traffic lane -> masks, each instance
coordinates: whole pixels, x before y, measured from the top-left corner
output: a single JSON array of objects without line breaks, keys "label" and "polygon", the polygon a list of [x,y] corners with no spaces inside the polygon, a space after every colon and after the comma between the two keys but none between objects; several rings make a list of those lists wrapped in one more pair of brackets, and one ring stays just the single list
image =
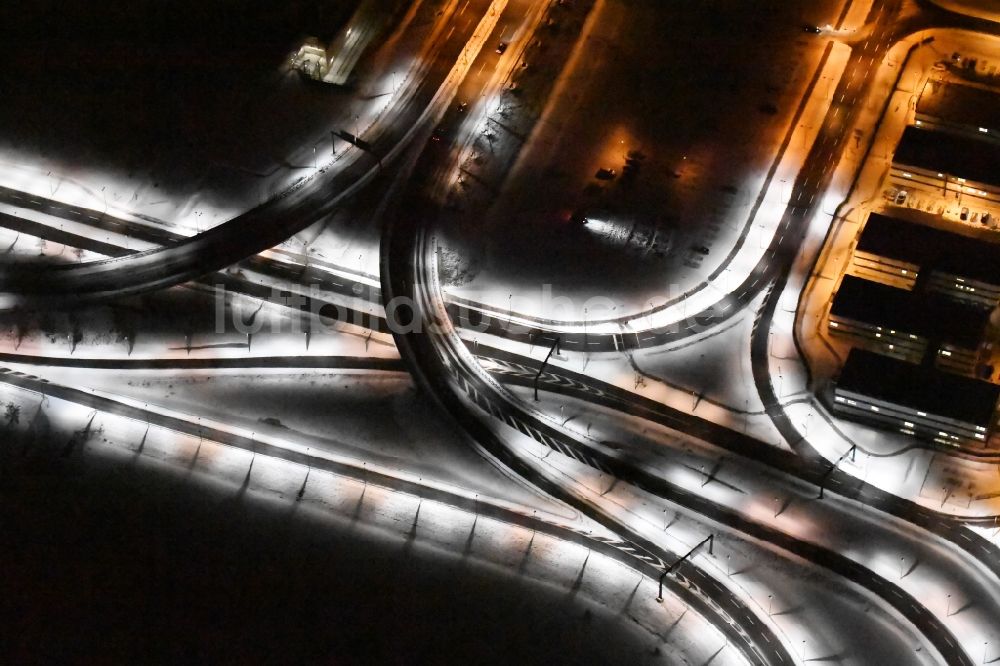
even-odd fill
[{"label": "traffic lane", "polygon": [[[745,434],[586,375],[553,365],[547,365],[539,380],[549,390],[586,400],[684,432],[734,453],[763,462],[776,469],[817,486],[825,479],[830,488],[839,495],[853,499],[903,519],[916,522],[926,529],[961,545],[970,535],[963,525],[967,521],[924,507],[881,490],[839,469],[832,469],[834,465],[810,448],[794,452],[778,448]],[[479,357],[490,360],[494,366],[490,371],[503,381],[531,386],[542,364],[535,359],[478,343],[468,342],[467,346]],[[984,539],[975,537],[977,556],[1000,578],[1000,549]],[[984,517],[980,522],[994,524],[1000,517]],[[767,359],[755,358],[751,361],[765,367]]]},{"label": "traffic lane", "polygon": [[[550,365],[540,380],[545,390],[561,393],[592,402],[658,423],[696,437],[740,456],[745,456],[766,464],[779,471],[817,486],[825,482],[828,491],[909,522],[951,543],[975,558],[995,576],[1000,577],[1000,548],[971,532],[950,516],[918,505],[881,490],[834,467],[817,453],[808,448],[799,448],[799,455],[773,447],[756,439],[592,378]],[[530,387],[541,363],[503,351],[476,344],[475,353],[503,366],[491,370],[500,380]],[[988,523],[993,523],[998,519],[990,518]]]},{"label": "traffic lane", "polygon": [[[512,404],[486,410],[495,415],[499,408],[508,421],[515,419],[517,429],[545,445],[615,477],[648,494],[680,505],[749,536],[775,545],[793,554],[824,567],[836,574],[861,585],[893,607],[922,632],[950,664],[972,664],[971,660],[958,645],[950,630],[938,623],[934,615],[903,589],[879,576],[866,567],[835,551],[813,542],[804,540],[753,519],[695,493],[690,492],[639,466],[627,455],[610,454],[597,447],[581,441]],[[476,385],[481,394],[490,390],[470,374],[465,379]]]},{"label": "traffic lane", "polygon": [[0,352],[0,362],[20,365],[95,369],[100,370],[204,370],[227,369],[356,369],[379,370],[387,372],[406,372],[402,359],[366,356],[361,357],[347,356],[303,356],[299,355],[195,358],[190,357],[133,359],[129,358],[90,358],[43,356]]},{"label": "traffic lane", "polygon": [[[128,252],[116,245],[98,241],[72,233],[61,230],[17,216],[4,213],[0,213],[0,226],[7,229],[71,247],[88,250],[106,256],[122,256]],[[48,262],[40,262],[34,259],[33,263],[38,266],[46,266]]]},{"label": "traffic lane", "polygon": [[527,42],[533,36],[527,33],[526,20],[538,4],[533,0],[509,0],[495,28],[470,69],[470,73],[463,81],[456,94],[457,103],[467,102],[472,105],[490,83],[492,77],[500,68],[509,69],[514,67]]},{"label": "traffic lane", "polygon": [[185,237],[166,230],[133,223],[109,214],[82,207],[64,203],[59,201],[0,186],[0,201],[15,207],[32,210],[71,221],[80,223],[109,232],[127,235],[126,231],[139,226],[143,227],[141,240],[164,244],[185,238]]},{"label": "traffic lane", "polygon": [[[644,331],[642,336],[635,340],[627,335],[562,333],[566,345],[581,351],[603,351],[618,350],[619,346],[651,346],[677,340],[722,322],[756,297],[780,270],[781,263],[792,261],[801,242],[805,221],[820,192],[825,190],[847,138],[846,129],[855,119],[858,99],[866,95],[872,78],[872,66],[888,50],[888,37],[886,42],[872,45],[871,53],[854,53],[846,71],[850,73],[841,78],[834,94],[835,103],[827,114],[818,136],[797,179],[791,197],[793,202],[780,222],[768,252],[746,280],[731,294],[685,321],[661,330]],[[541,326],[530,326],[513,331],[505,318],[495,314],[478,313],[485,321],[483,330],[523,341],[547,334],[551,337],[554,333]],[[875,20],[884,22],[891,18],[888,3],[876,3],[872,11]],[[471,326],[460,317],[453,317],[459,325]],[[860,81],[857,75],[860,70],[865,72]],[[451,312],[457,312],[460,307],[453,307]]]},{"label": "traffic lane", "polygon": [[[742,601],[703,572],[694,573],[695,565],[686,563],[677,569],[681,580],[686,582],[697,581],[698,593],[690,597],[691,605],[707,617],[717,617],[716,626],[755,663],[759,663],[754,656],[760,653],[769,664],[791,663],[789,655],[766,626],[758,620]],[[459,405],[461,398],[442,402],[455,417],[469,429],[471,434],[502,462],[542,489],[562,499],[623,536],[641,550],[651,554],[660,561],[661,572],[666,553],[624,525],[614,523],[614,519],[577,498],[574,493],[554,484],[507,450],[494,430]],[[496,417],[523,432],[523,429],[509,419],[513,415],[502,406],[488,403],[489,389],[474,374],[468,378],[476,387],[471,389],[470,397],[488,414]],[[444,365],[456,371],[463,359],[447,352]],[[432,381],[440,382],[441,390],[454,390],[447,376],[436,375]],[[433,336],[409,334],[403,337],[429,341]],[[403,356],[412,360],[414,356],[403,352]],[[434,363],[434,368],[440,368],[442,364]],[[445,394],[434,392],[439,398]],[[723,610],[721,619],[717,609]]]},{"label": "traffic lane", "polygon": [[[124,258],[53,270],[38,274],[19,274],[7,267],[4,277],[9,289],[16,293],[49,293],[50,299],[71,294],[75,302],[88,293],[98,298],[169,286],[223,267],[274,245],[309,223],[331,206],[338,194],[338,189],[349,190],[351,184],[375,167],[359,155],[351,164],[327,177],[334,182],[308,188],[307,194],[297,192],[241,216],[172,247],[132,254]],[[419,118],[468,38],[464,30],[457,29],[450,40],[438,51],[430,68],[434,75],[421,81],[415,94],[404,103],[398,120],[374,142],[374,150],[385,153],[403,136],[407,136],[414,121]],[[478,3],[485,9],[487,0]]]},{"label": "traffic lane", "polygon": [[[469,433],[492,457],[543,490],[561,499],[630,541],[647,553],[658,553],[662,550],[648,543],[631,530],[567,489],[543,476],[530,464],[512,452],[490,424],[464,404],[464,394],[492,414],[490,406],[482,402],[490,392],[473,389],[471,394],[465,393],[454,384],[465,380],[459,375],[452,375],[446,368],[453,369],[465,362],[465,357],[427,333],[395,327],[394,335],[400,355],[406,360],[416,381],[428,391]],[[413,180],[401,207],[407,214],[398,216],[385,229],[381,246],[383,295],[386,300],[402,295],[433,313],[433,304],[425,302],[427,289],[419,227],[423,219],[433,219],[434,207],[419,193],[432,182],[435,163],[442,158],[440,151],[426,150],[414,172],[424,176]],[[790,664],[790,657],[777,639],[764,630],[762,623],[753,623],[757,640],[723,620],[711,604],[681,585],[678,589],[691,600],[693,606],[709,618],[714,618],[718,626],[752,663]],[[721,609],[728,595],[716,596],[713,602]],[[712,597],[713,590],[705,590]]]},{"label": "traffic lane", "polygon": [[[613,542],[595,537],[589,532],[565,522],[555,523],[538,516],[537,512],[508,507],[487,497],[457,494],[437,486],[430,486],[370,468],[364,468],[297,450],[269,444],[224,430],[216,429],[142,409],[75,389],[54,384],[30,375],[16,374],[0,367],[0,381],[20,388],[78,404],[108,414],[148,423],[176,432],[201,437],[232,447],[293,462],[306,468],[322,470],[467,510],[481,516],[488,517],[577,544],[611,558],[654,581],[658,578],[660,569],[623,551]],[[697,609],[702,602],[681,586],[674,586],[673,592]]]},{"label": "traffic lane", "polygon": [[486,96],[500,92],[504,81],[497,76],[513,67],[517,56],[525,44],[508,42],[503,54],[496,53],[501,43],[526,29],[526,23],[534,4],[525,0],[510,0],[506,6],[482,48],[473,60],[466,75],[459,83],[451,104],[440,120],[431,140],[430,149],[440,154],[440,158],[434,161],[432,181],[439,192],[444,192],[450,187],[454,175],[461,166],[461,161],[477,137],[480,119],[485,112]]},{"label": "traffic lane", "polygon": [[[967,552],[986,566],[996,575],[1000,575],[1000,568],[997,564],[999,553],[995,546],[964,528],[960,522],[880,490],[835,468],[829,475],[828,484],[837,488],[838,494],[868,502],[891,514],[903,517],[947,539]],[[817,452],[786,416],[771,386],[766,353],[766,337],[760,333],[769,329],[777,298],[775,292],[780,293],[788,272],[783,271],[773,292],[761,313],[761,322],[765,326],[759,326],[752,345],[752,365],[755,383],[764,403],[769,407],[766,411],[787,441],[797,444],[805,444],[798,449],[802,455],[830,470],[831,465]],[[864,65],[866,77],[870,71],[870,62],[866,64],[862,62],[857,67],[851,78],[856,78],[856,73]],[[874,54],[872,59],[879,58],[885,46]],[[852,80],[847,85],[854,85]]]},{"label": "traffic lane", "polygon": [[[320,267],[320,262],[297,264],[255,254],[240,263],[251,269],[267,274],[284,278],[304,286],[317,288],[351,297],[357,297],[373,303],[381,303],[381,291],[378,286],[334,274]],[[125,256],[134,252],[118,245],[102,242],[89,237],[62,231],[51,226],[0,212],[0,226],[30,234],[47,240],[113,257]],[[143,224],[118,218],[109,218],[106,224],[94,223],[95,228],[113,231],[147,242],[162,244],[168,244],[185,240],[185,236],[161,229],[151,229]],[[42,270],[47,264],[35,263]],[[62,208],[56,211],[66,213],[68,209]],[[344,268],[338,270],[350,274]],[[304,261],[309,262],[309,258],[304,256]]]},{"label": "traffic lane", "polygon": [[[1000,595],[996,577],[981,574],[976,562],[952,544],[913,527],[911,523],[865,511],[859,512],[855,503],[832,497],[818,502],[816,491],[798,482],[797,478],[762,465],[755,465],[743,456],[732,458],[713,446],[712,442],[651,440],[640,435],[641,424],[616,434],[604,435],[616,442],[630,442],[625,448],[629,458],[659,476],[684,479],[699,473],[702,480],[690,487],[682,480],[681,485],[699,493],[698,486],[713,484],[716,489],[711,495],[740,512],[748,511],[747,498],[755,498],[756,505],[767,504],[779,494],[784,500],[781,511],[782,528],[834,551],[851,552],[853,561],[865,563],[878,561],[886,556],[906,554],[908,561],[920,561],[919,583],[907,574],[899,585],[914,594],[925,591],[928,599],[942,599],[945,592],[952,592],[957,599],[976,599],[976,607],[964,610],[964,627],[976,626],[972,638],[989,633],[993,617],[1000,617]],[[564,398],[566,414],[585,412],[592,399],[581,401]],[[595,429],[600,431],[601,414],[612,420],[617,412],[597,409]],[[749,511],[762,522],[773,523],[766,511]],[[968,633],[962,637],[967,648],[970,643]],[[944,611],[940,609],[938,620],[944,622]],[[880,567],[876,575],[889,576]],[[542,390],[549,391],[548,384],[541,383]],[[522,397],[531,392],[516,391]],[[529,387],[531,382],[515,382]],[[964,629],[951,625],[961,634]]]},{"label": "traffic lane", "polygon": [[[255,255],[254,260],[240,263],[251,270],[259,269],[265,275],[286,277],[290,282],[310,287],[310,294],[302,294],[291,287],[270,286],[251,281],[244,276],[223,272],[193,280],[193,284],[213,290],[221,289],[297,309],[305,315],[317,315],[324,324],[331,321],[341,321],[384,333],[388,332],[388,324],[383,316],[331,301],[312,291],[313,286],[323,291],[380,304],[381,288],[367,283],[334,276],[316,267],[311,275],[305,266],[298,266]],[[121,256],[129,252],[117,246],[105,244],[86,237],[80,237],[59,231],[49,226],[30,222],[18,217],[6,217],[0,213],[0,225],[53,241],[111,256]],[[46,307],[50,304],[43,300],[34,300],[26,305],[39,308]]]}]

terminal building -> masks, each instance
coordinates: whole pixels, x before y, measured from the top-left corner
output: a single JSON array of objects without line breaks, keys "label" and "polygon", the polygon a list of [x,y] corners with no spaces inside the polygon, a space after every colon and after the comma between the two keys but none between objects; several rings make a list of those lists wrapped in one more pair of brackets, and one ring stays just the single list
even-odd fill
[{"label": "terminal building", "polygon": [[833,395],[833,412],[837,415],[898,431],[911,436],[954,448],[984,448],[990,440],[995,422],[995,413],[1000,387],[986,382],[946,373],[925,364],[917,365],[865,350],[852,349],[836,383]]},{"label": "terminal building", "polygon": [[309,37],[291,59],[291,66],[312,79],[338,85],[346,84],[364,53],[389,27],[394,17],[403,5],[401,0],[362,0],[347,24],[338,33],[326,47],[318,38]]},{"label": "terminal building", "polygon": [[985,242],[959,234],[901,220],[872,212],[860,233],[848,271],[852,275],[902,289],[937,294],[991,310],[1000,303],[1000,244]]},{"label": "terminal building", "polygon": [[979,349],[989,318],[988,310],[938,295],[923,296],[915,292],[896,288],[850,275],[845,275],[831,305],[828,320],[829,333],[843,337],[871,351],[913,363],[921,363],[931,359],[939,368],[970,375],[975,373]]},{"label": "terminal building", "polygon": [[917,104],[915,125],[927,129],[948,131],[1000,143],[1000,94],[990,89],[973,85],[947,82],[938,80],[929,80],[925,85]]},{"label": "terminal building", "polygon": [[973,206],[977,202],[1000,205],[1000,144],[964,134],[937,132],[917,126],[910,126],[905,129],[893,158],[891,175],[895,178],[940,190],[943,196],[957,198],[959,206],[967,199]]}]

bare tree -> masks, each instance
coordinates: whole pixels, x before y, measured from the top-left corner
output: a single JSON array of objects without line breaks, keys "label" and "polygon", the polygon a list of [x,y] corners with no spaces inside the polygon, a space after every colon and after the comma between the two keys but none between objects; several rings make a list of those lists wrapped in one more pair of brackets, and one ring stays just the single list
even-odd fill
[{"label": "bare tree", "polygon": [[19,424],[20,418],[20,406],[13,403],[7,403],[5,409],[5,420],[8,428],[15,425]]}]

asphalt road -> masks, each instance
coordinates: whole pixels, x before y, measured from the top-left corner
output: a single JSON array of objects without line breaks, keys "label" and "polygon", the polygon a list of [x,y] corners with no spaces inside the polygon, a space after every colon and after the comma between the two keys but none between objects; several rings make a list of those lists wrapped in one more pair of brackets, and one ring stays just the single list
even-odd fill
[{"label": "asphalt road", "polygon": [[[487,457],[510,469],[552,496],[565,502],[621,536],[630,549],[662,571],[665,562],[676,560],[677,555],[666,552],[642,538],[599,508],[582,500],[573,492],[552,481],[512,452],[490,424],[463,405],[462,391],[478,397],[488,413],[503,417],[502,406],[490,402],[491,387],[482,385],[475,373],[456,369],[462,355],[454,355],[429,334],[412,332],[395,335],[397,343],[415,378],[474,439]],[[771,631],[741,602],[695,565],[687,561],[677,569],[678,579],[668,579],[665,583],[673,593],[682,595],[696,610],[712,620],[753,664],[792,664],[791,658]],[[393,241],[397,231],[388,230],[383,242],[383,293],[420,298],[414,287],[411,245]],[[391,264],[403,270],[388,269]],[[691,587],[691,583],[697,586],[697,592]],[[515,414],[506,414],[512,420]]]},{"label": "asphalt road", "polygon": [[[964,528],[967,523],[993,525],[997,519],[991,516],[975,520],[960,520],[884,491],[837,468],[808,446],[808,442],[789,422],[768,384],[769,379],[763,378],[759,389],[772,398],[768,412],[789,441],[804,443],[797,452],[789,452],[690,413],[681,411],[588,376],[548,365],[539,380],[545,390],[564,394],[649,420],[709,442],[736,455],[748,457],[817,487],[825,481],[827,491],[910,522],[950,542],[967,552],[1000,579],[1000,548]],[[498,364],[494,372],[502,382],[532,387],[534,377],[541,365],[537,360],[478,344],[474,353]]]},{"label": "asphalt road", "polygon": [[[602,471],[736,529],[779,546],[854,581],[886,601],[924,633],[950,664],[972,664],[970,658],[958,645],[953,635],[924,607],[897,586],[841,554],[792,537],[687,492],[640,469],[544,423],[483,380],[456,346],[456,336],[425,331],[395,335],[402,355],[410,362],[416,374],[465,426],[471,428],[492,454],[538,485],[604,521],[610,520],[599,509],[577,499],[569,489],[559,487],[505,449],[505,443],[464,410],[456,392],[463,393],[484,411],[551,448]],[[876,2],[869,17],[873,38],[853,55],[833,96],[835,100],[793,189],[789,208],[783,217],[767,258],[736,292],[725,297],[732,301],[700,321],[706,328],[725,319],[777,279],[779,288],[799,250],[812,205],[829,183],[859,104],[867,95],[875,68],[894,41],[890,27],[899,8],[899,2]],[[383,295],[406,295],[423,304],[425,311],[417,315],[433,321],[446,306],[435,302],[434,279],[427,272],[423,234],[415,220],[421,214],[411,214],[387,231],[383,244]],[[612,519],[611,527],[653,553],[657,548]],[[406,208],[432,217],[434,208],[417,197]],[[781,289],[775,289],[768,298],[772,313]],[[420,172],[433,170],[425,165]],[[675,331],[666,335],[680,337]]]},{"label": "asphalt road", "polygon": [[[613,559],[654,581],[659,577],[660,565],[637,553],[625,542],[588,533],[581,527],[553,522],[539,518],[535,512],[519,511],[477,496],[472,497],[451,492],[439,486],[426,485],[386,473],[335,461],[328,458],[268,444],[227,431],[208,427],[189,421],[146,410],[77,389],[50,383],[33,376],[13,372],[0,366],[0,382],[78,404],[105,413],[144,422],[176,432],[204,438],[235,448],[288,461],[309,469],[321,470],[444,504],[545,534],[560,540],[574,543]],[[696,608],[704,602],[684,586],[677,586],[674,591],[682,600]],[[143,441],[137,444],[137,454],[142,452]],[[304,496],[308,489],[305,482],[301,488]]]},{"label": "asphalt road", "polygon": [[[841,152],[845,137],[843,132],[838,133],[835,127],[850,125],[852,110],[859,99],[863,99],[870,84],[870,75],[855,76],[864,68],[867,73],[881,58],[894,37],[886,22],[899,3],[877,2],[873,10],[878,38],[868,50],[856,51],[833,98],[843,100],[833,106],[792,192],[793,204],[784,216],[768,254],[768,260],[760,265],[746,282],[711,309],[696,316],[699,328],[715,325],[737,312],[775,280],[779,288],[772,291],[764,311],[768,323],[789,268],[798,251],[810,205],[826,187],[832,174],[831,167]],[[658,494],[680,503],[690,502],[695,510],[746,532],[774,542],[792,552],[805,548],[800,554],[862,584],[894,605],[892,597],[900,597],[907,607],[898,609],[925,632],[951,663],[971,663],[961,650],[955,646],[949,634],[913,600],[901,595],[898,588],[835,553],[810,551],[807,544],[797,543],[785,535],[760,532],[761,526],[739,523],[738,517],[728,516],[719,507],[703,505],[706,501],[657,480],[648,478],[629,466],[622,466],[619,461],[580,448],[580,443],[565,439],[565,435],[554,431],[546,432],[546,424],[533,422],[522,413],[508,406],[502,409],[485,397],[491,390],[488,384],[479,384],[476,373],[463,370],[465,391],[485,402],[479,405],[496,416],[499,409],[509,423],[512,419],[523,427],[541,434],[539,441],[571,453],[575,457],[602,470],[609,470],[643,488],[655,487]],[[178,245],[191,244],[187,249],[177,249],[177,244],[161,250],[129,255],[145,257],[158,252],[162,253],[142,272],[131,275],[132,284],[122,287],[120,275],[114,278],[118,283],[102,283],[107,277],[85,279],[82,288],[79,282],[72,284],[74,290],[84,289],[99,292],[120,288],[142,290],[193,277],[184,270],[201,270],[226,256],[230,258],[214,267],[219,268],[282,241],[295,223],[286,221],[294,210],[301,214],[307,211],[307,207],[277,211],[271,221],[277,221],[274,241],[268,237],[266,245],[257,234],[252,245],[245,238],[231,247],[221,248],[223,233],[209,243],[200,237],[197,241],[184,241]],[[407,358],[425,382],[436,389],[436,393],[444,402],[454,390],[455,375],[450,377],[437,359],[444,358],[457,365],[462,357],[454,352],[443,351],[435,347],[440,343],[424,333],[405,334]],[[415,280],[407,280],[407,276],[419,278],[422,267],[413,259],[415,248],[398,239],[414,233],[417,229],[396,229],[392,238],[383,246],[385,269],[395,265],[394,275],[383,269],[383,288],[390,294],[413,294]],[[16,270],[7,272],[8,283],[17,291],[39,295],[58,292],[58,285],[62,278],[28,280],[27,275],[18,276]],[[494,454],[517,469],[519,465],[502,452],[503,442],[478,419],[452,407],[451,411],[471,430],[479,430],[488,449],[493,442]],[[577,342],[583,349],[598,350],[633,346],[623,337],[605,336],[604,342],[592,340],[585,333]],[[662,333],[652,341],[636,339],[635,345],[655,345],[690,335],[690,331],[672,331]],[[784,414],[775,409],[771,416],[792,438],[788,441],[800,441]],[[759,375],[758,385],[766,404],[777,405],[770,387],[769,378]],[[884,509],[893,514],[900,506],[912,511],[912,505],[897,498],[887,498]],[[800,465],[814,465],[809,474],[818,473],[825,461],[816,461],[815,456],[802,461]],[[526,340],[539,344],[546,340],[540,330],[526,335]],[[845,484],[844,474],[835,471],[830,477],[829,484]],[[756,336],[755,341],[755,379],[758,379],[760,352]],[[536,479],[540,486],[551,488],[557,496],[566,493],[541,479]],[[955,522],[944,523],[939,515],[932,515],[933,525],[944,524],[960,529]],[[685,571],[681,573],[693,580],[706,575]],[[325,198],[310,203],[315,207],[321,207],[330,200]],[[736,617],[742,612],[738,605],[732,607],[731,617]],[[74,271],[71,267],[52,271],[66,275]],[[700,586],[705,592],[714,581],[709,578]],[[531,469],[520,469],[530,477],[538,477]],[[627,526],[613,525],[618,530],[628,533]],[[956,533],[947,537],[961,545]],[[649,544],[640,546],[641,550],[653,551]],[[759,649],[761,642],[754,639],[754,650]],[[846,489],[838,487],[837,492],[843,495]],[[967,533],[963,531],[960,536],[965,540]],[[864,500],[864,492],[856,496]],[[73,216],[72,209],[64,213]],[[240,234],[247,236],[245,227]],[[980,560],[985,556],[974,553]]]},{"label": "asphalt road", "polygon": [[[413,91],[396,105],[389,116],[381,120],[375,135],[364,137],[372,144],[369,152],[320,172],[313,179],[283,195],[196,236],[161,247],[95,262],[54,266],[44,270],[12,264],[0,265],[0,292],[13,296],[14,301],[57,305],[93,299],[104,299],[172,286],[223,268],[276,245],[329,212],[381,170],[381,162],[400,149],[430,110],[434,99],[476,27],[478,19],[489,7],[489,0],[470,0],[462,16],[455,12],[445,18],[446,37],[435,44]],[[94,211],[26,197],[16,201],[19,206],[37,206],[46,212],[84,218],[98,218]],[[19,196],[8,191],[5,196]]]},{"label": "asphalt road", "polygon": [[[741,285],[710,307],[673,326],[636,332],[623,330],[621,334],[562,333],[562,344],[570,349],[595,352],[658,346],[705,330],[735,315],[784,271],[797,253],[810,206],[829,182],[831,162],[846,137],[832,127],[847,127],[854,104],[869,87],[872,67],[896,39],[928,27],[953,27],[1000,35],[1000,27],[991,22],[951,13],[925,0],[918,0],[921,12],[898,21],[899,0],[879,0],[872,8],[873,33],[877,38],[854,53],[835,97],[838,101],[830,111],[791,194],[792,203],[763,259]],[[310,223],[340,198],[325,192],[335,188],[314,183],[307,187],[310,196],[293,213],[284,199],[264,205],[194,238],[182,238],[148,229],[146,238],[165,247],[144,253],[118,254],[109,262],[42,269],[8,267],[0,272],[0,292],[49,300],[86,295],[105,298],[169,286],[217,270],[273,246]],[[451,20],[452,27],[418,91],[399,112],[395,130],[379,137],[374,152],[383,151],[411,116],[419,112],[419,100],[429,100],[432,90],[474,23],[468,18],[485,9],[486,0],[468,1]],[[518,318],[532,323],[512,330],[506,319],[511,314],[453,298],[448,310],[457,324],[533,344],[552,343],[554,322],[513,312]],[[105,214],[27,195],[0,187],[0,201],[117,231],[135,227]],[[467,79],[458,93],[464,99],[475,99],[477,90]],[[707,287],[707,281],[685,294],[656,308],[660,309]],[[816,83],[814,78],[803,97],[796,115],[800,114]],[[344,174],[336,183],[351,188],[351,176]],[[484,56],[500,63],[488,47]],[[744,242],[751,227],[747,224],[739,242]],[[363,158],[355,170],[366,173]],[[737,245],[719,271],[736,255]],[[506,34],[507,24],[501,23],[500,34]],[[330,181],[335,174],[327,173],[323,177]]]}]

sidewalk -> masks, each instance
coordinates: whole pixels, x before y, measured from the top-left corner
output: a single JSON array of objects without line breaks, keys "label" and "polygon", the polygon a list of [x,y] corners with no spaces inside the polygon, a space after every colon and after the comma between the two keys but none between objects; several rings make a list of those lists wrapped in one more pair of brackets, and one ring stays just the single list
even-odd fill
[{"label": "sidewalk", "polygon": [[[824,215],[813,220],[806,243],[783,297],[792,304],[805,285],[794,329],[810,367],[811,385],[802,361],[782,365],[786,384],[791,376],[797,390],[820,391],[837,375],[850,346],[826,333],[825,319],[829,302],[848,263],[859,226],[870,212],[882,206],[881,189],[895,146],[912,114],[912,99],[922,88],[934,62],[955,50],[965,50],[963,33],[955,31],[935,31],[936,42],[916,50],[893,96],[867,162],[859,165],[860,153],[852,151],[837,173],[851,176],[857,168],[861,169],[856,189],[841,207],[838,218]],[[907,436],[832,417],[814,397],[810,402],[790,405],[785,410],[812,447],[833,463],[855,444],[861,450],[855,462],[844,461],[842,469],[881,489],[931,509],[960,516],[978,517],[1000,515],[1000,479],[996,474],[997,466],[935,453]],[[798,359],[798,352],[792,339],[793,322],[785,307],[774,318],[774,338],[782,340],[783,354]],[[926,36],[924,32],[895,47],[886,62],[900,63],[908,46]],[[898,73],[885,63],[880,71],[877,86],[886,90]],[[866,135],[874,124],[874,110],[868,109],[859,123]],[[778,361],[771,357],[772,376],[778,372]],[[819,255],[814,272],[810,259]]]},{"label": "sidewalk", "polygon": [[[547,394],[537,407],[546,413],[552,425],[571,432],[577,439],[620,444],[633,460],[659,478],[664,478],[694,495],[702,496],[750,519],[845,556],[909,593],[936,616],[937,620],[953,632],[970,654],[985,641],[1000,638],[994,619],[1000,616],[1000,583],[973,558],[952,545],[914,530],[908,522],[882,514],[863,511],[853,502],[830,494],[822,501],[816,499],[815,487],[789,478],[749,459],[742,459],[648,421],[600,409],[571,398]],[[650,496],[633,490],[629,498],[626,484],[609,484],[608,478],[589,481],[607,497],[617,496],[622,505],[653,523],[657,504]],[[811,632],[816,626],[832,627],[819,618],[805,619],[813,604],[805,604],[791,621],[793,631]],[[529,388],[511,389],[525,401],[531,400]],[[739,579],[753,578],[757,570],[752,568]],[[792,592],[780,590],[790,606]],[[851,644],[849,629],[842,639]],[[827,646],[835,653],[837,644]]]},{"label": "sidewalk", "polygon": [[[240,501],[240,509],[262,511],[272,508],[288,520],[309,521],[349,549],[353,540],[377,538],[386,556],[416,548],[422,556],[408,565],[432,560],[436,576],[460,574],[463,584],[485,575],[505,577],[509,586],[543,587],[562,597],[573,611],[557,621],[576,623],[581,616],[619,623],[635,635],[634,654],[647,654],[654,648],[665,663],[707,663],[740,666],[746,663],[735,650],[725,648],[724,640],[707,641],[715,632],[713,626],[673,594],[666,593],[663,604],[655,603],[656,582],[600,551],[568,537],[576,533],[558,531],[561,524],[571,524],[562,517],[546,515],[527,506],[503,503],[458,489],[451,495],[437,493],[433,484],[399,484],[374,482],[360,470],[357,474],[338,473],[262,455],[152,427],[142,440],[144,425],[103,414],[97,419],[104,432],[82,448],[83,465],[97,468],[97,479],[110,472],[152,476],[151,481],[167,480],[172,493],[187,492],[210,503]],[[88,418],[88,409],[52,398],[52,411],[73,428]],[[588,525],[595,535],[603,535],[598,525]],[[0,387],[4,400],[11,399],[6,387]],[[551,519],[554,530],[548,532],[544,520]]]}]

